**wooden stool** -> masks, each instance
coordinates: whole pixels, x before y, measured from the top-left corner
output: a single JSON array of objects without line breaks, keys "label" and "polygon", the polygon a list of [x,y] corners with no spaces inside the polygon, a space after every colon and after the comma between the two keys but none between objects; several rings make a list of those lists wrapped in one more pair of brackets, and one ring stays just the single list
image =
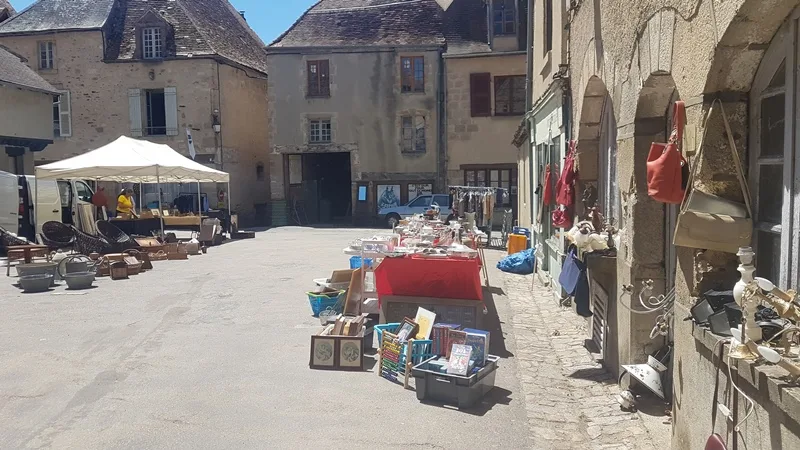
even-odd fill
[{"label": "wooden stool", "polygon": [[27,245],[11,246],[7,247],[7,276],[10,276],[10,269],[12,261],[24,260],[25,264],[31,264],[33,257],[47,257],[49,254],[49,247],[42,245],[33,245]]}]

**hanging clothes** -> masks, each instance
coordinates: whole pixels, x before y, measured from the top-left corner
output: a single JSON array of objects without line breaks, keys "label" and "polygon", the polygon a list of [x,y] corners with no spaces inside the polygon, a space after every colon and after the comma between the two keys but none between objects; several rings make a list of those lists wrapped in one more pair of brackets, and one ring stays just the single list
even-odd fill
[{"label": "hanging clothes", "polygon": [[575,167],[575,161],[576,145],[574,139],[570,144],[569,152],[566,158],[561,177],[559,179],[556,184],[556,203],[567,207],[572,206],[575,202],[575,186],[578,179],[578,173]]}]

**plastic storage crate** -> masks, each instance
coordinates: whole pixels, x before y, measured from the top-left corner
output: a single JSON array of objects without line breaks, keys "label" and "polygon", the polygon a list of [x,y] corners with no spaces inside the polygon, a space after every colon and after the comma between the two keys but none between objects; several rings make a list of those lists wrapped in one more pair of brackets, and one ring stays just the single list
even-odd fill
[{"label": "plastic storage crate", "polygon": [[[412,364],[418,364],[434,356],[432,353],[432,340],[414,340],[414,344],[412,350]],[[377,336],[377,341],[379,345],[382,341],[382,335],[385,330],[391,333],[395,332],[401,324],[399,323],[390,323],[388,324],[375,325],[374,329]],[[400,356],[399,365],[401,367],[405,367],[406,361],[406,356],[408,343],[404,343]]]},{"label": "plastic storage crate", "polygon": [[[352,256],[350,259],[350,269],[358,269],[362,267],[362,260],[360,256]],[[372,259],[370,258],[365,259],[367,267],[372,265]]]},{"label": "plastic storage crate", "polygon": [[412,374],[415,379],[415,387],[418,400],[423,401],[431,401],[457,405],[459,409],[470,408],[480,401],[484,395],[494,388],[498,360],[498,356],[487,355],[487,364],[476,373],[466,377],[442,373],[428,369],[428,362],[439,358],[438,357],[430,358],[412,368]]},{"label": "plastic storage crate", "polygon": [[333,309],[338,313],[342,313],[344,302],[344,298],[346,291],[342,290],[341,291],[321,293],[307,292],[308,298],[312,311],[314,317],[319,317],[319,313],[329,308]]}]

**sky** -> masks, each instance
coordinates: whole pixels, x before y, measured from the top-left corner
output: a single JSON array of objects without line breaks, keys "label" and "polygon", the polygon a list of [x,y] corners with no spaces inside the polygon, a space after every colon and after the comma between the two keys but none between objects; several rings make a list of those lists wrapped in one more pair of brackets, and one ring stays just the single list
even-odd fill
[{"label": "sky", "polygon": [[[236,9],[245,11],[245,16],[249,24],[266,44],[270,43],[294,23],[297,18],[318,0],[230,0]],[[10,0],[16,10],[20,11],[31,4],[36,0]]]}]

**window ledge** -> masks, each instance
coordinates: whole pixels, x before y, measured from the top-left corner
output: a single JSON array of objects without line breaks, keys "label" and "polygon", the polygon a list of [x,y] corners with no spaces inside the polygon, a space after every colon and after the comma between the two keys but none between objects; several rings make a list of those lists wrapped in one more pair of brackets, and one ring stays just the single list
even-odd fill
[{"label": "window ledge", "polygon": [[[789,374],[778,366],[742,360],[734,360],[734,367],[738,372],[738,379],[748,384],[750,388],[758,391],[761,396],[765,397],[796,421],[800,420],[800,387],[789,386],[782,378]],[[692,323],[692,334],[697,344],[712,352],[719,341],[723,340],[724,338],[714,334],[707,329]],[[686,310],[675,316],[683,317],[689,314],[688,308],[676,302],[676,307]],[[722,364],[726,364],[729,345],[725,344]]]},{"label": "window ledge", "polygon": [[330,94],[322,95],[313,95],[307,94],[306,97],[308,99],[327,99],[331,98],[331,95]]},{"label": "window ledge", "polygon": [[541,68],[540,74],[543,75],[551,71],[552,54],[552,50],[546,52],[543,56],[541,60]]}]

